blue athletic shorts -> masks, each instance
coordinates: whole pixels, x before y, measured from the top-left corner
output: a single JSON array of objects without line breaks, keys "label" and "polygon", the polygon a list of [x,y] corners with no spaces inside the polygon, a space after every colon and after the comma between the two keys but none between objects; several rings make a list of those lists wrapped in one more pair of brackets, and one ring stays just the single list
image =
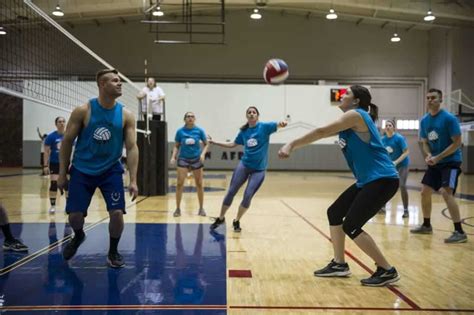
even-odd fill
[{"label": "blue athletic shorts", "polygon": [[123,175],[123,168],[119,162],[118,162],[104,173],[96,176],[86,174],[81,172],[72,166],[70,172],[71,172],[69,186],[69,195],[66,206],[66,211],[68,214],[74,212],[82,212],[86,217],[89,205],[96,188],[99,188],[106,203],[108,211],[121,210],[125,213],[125,194],[122,175]]}]

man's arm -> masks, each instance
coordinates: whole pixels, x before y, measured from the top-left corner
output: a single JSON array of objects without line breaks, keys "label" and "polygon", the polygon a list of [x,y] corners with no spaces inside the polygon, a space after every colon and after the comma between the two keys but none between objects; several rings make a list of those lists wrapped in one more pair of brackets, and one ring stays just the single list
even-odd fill
[{"label": "man's arm", "polygon": [[61,145],[59,156],[60,160],[60,166],[58,182],[58,188],[63,189],[66,184],[66,178],[67,170],[70,164],[73,143],[76,138],[83,127],[84,121],[88,111],[88,104],[85,104],[75,108],[70,117],[67,125]]},{"label": "man's arm", "polygon": [[435,164],[442,160],[444,158],[452,154],[460,147],[461,147],[462,143],[461,135],[457,136],[450,137],[452,138],[453,143],[449,145],[446,149],[436,156],[431,157],[431,161]]},{"label": "man's arm", "polygon": [[128,165],[130,179],[129,192],[132,197],[132,201],[134,201],[138,195],[137,178],[138,161],[139,157],[139,152],[138,147],[136,143],[136,135],[135,120],[133,114],[127,110],[123,109],[125,116],[124,137],[125,135],[125,146],[127,153],[127,167]]}]

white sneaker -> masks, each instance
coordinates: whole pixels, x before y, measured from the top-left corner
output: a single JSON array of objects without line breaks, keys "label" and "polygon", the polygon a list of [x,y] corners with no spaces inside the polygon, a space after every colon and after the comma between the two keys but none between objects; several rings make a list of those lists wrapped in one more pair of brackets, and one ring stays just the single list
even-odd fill
[{"label": "white sneaker", "polygon": [[56,210],[55,206],[51,206],[49,210],[49,214],[50,212],[52,214],[56,212]]}]

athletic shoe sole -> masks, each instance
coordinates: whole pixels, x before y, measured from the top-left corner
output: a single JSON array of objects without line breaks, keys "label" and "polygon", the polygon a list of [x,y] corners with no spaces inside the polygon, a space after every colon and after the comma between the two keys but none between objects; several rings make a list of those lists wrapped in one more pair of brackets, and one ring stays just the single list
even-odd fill
[{"label": "athletic shoe sole", "polygon": [[107,262],[109,267],[116,269],[119,269],[125,267],[125,264],[120,265],[116,265],[112,263],[112,261],[108,258],[107,257]]},{"label": "athletic shoe sole", "polygon": [[386,281],[376,284],[369,284],[361,282],[361,284],[365,286],[378,287],[386,286],[387,285],[396,282],[400,280],[400,276],[398,274],[396,278],[387,279]]},{"label": "athletic shoe sole", "polygon": [[349,277],[351,275],[351,271],[339,271],[335,272],[322,274],[318,274],[314,273],[314,276],[319,277]]}]

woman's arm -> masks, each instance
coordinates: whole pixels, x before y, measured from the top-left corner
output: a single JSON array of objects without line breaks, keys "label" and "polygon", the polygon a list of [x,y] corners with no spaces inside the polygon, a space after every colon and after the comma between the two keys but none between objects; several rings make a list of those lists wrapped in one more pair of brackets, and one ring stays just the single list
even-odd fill
[{"label": "woman's arm", "polygon": [[341,131],[349,129],[357,126],[361,122],[362,118],[358,112],[352,110],[345,113],[339,118],[333,122],[325,126],[314,129],[303,136],[295,139],[286,144],[280,149],[279,154],[280,158],[288,158],[293,150],[307,145],[321,139],[329,137],[334,135]]}]

